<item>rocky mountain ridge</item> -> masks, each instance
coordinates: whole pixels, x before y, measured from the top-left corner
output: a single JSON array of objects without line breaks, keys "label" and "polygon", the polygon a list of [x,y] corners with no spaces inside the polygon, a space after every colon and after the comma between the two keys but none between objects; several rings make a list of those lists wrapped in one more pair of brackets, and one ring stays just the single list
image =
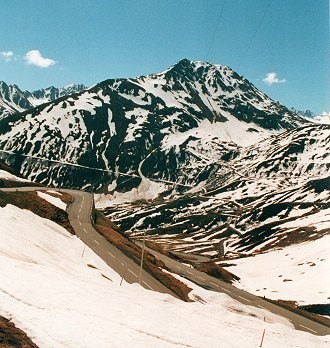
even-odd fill
[{"label": "rocky mountain ridge", "polygon": [[60,97],[73,94],[81,91],[86,89],[85,85],[79,84],[77,85],[73,84],[66,86],[62,88],[57,88],[53,86],[43,89],[38,90],[31,92],[26,90],[22,91],[16,84],[8,85],[4,82],[0,80],[0,119],[8,115],[26,111],[32,109],[38,105],[52,101]]},{"label": "rocky mountain ridge", "polygon": [[[197,185],[208,177],[214,166],[205,166],[203,157],[228,158],[236,155],[241,147],[255,143],[265,137],[304,125],[307,121],[271,99],[228,67],[184,59],[163,72],[135,78],[107,80],[77,94],[65,96],[21,114],[13,115],[0,122],[0,145],[3,150],[47,159],[43,161],[10,156],[11,164],[15,164],[26,177],[47,184],[91,188],[101,191],[128,191],[139,186],[145,177],[166,181],[176,181],[181,187]],[[79,174],[74,183],[72,178],[78,170]],[[96,167],[99,171],[90,171],[87,167]],[[80,167],[66,166],[67,161]]]}]

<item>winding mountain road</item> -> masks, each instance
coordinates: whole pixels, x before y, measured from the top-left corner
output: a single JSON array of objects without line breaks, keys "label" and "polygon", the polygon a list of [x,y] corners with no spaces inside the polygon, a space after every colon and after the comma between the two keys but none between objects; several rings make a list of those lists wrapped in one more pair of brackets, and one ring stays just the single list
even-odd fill
[{"label": "winding mountain road", "polygon": [[[116,272],[120,275],[129,283],[137,283],[139,278],[140,266],[138,265],[108,241],[94,229],[91,220],[91,216],[93,205],[93,195],[89,193],[81,191],[66,189],[57,190],[59,189],[50,188],[54,191],[66,192],[71,195],[72,201],[67,210],[70,222],[74,230],[77,237],[82,240],[84,244],[90,248],[112,268]],[[153,277],[148,273],[143,270],[141,278],[141,285],[147,289],[169,294],[175,297],[177,297],[174,293]],[[47,190],[47,188],[37,187],[20,187],[16,188],[1,188],[1,190],[5,192],[22,191],[28,192],[29,191]]]},{"label": "winding mountain road", "polygon": [[[67,210],[70,222],[75,231],[77,236],[99,256],[115,271],[119,274],[129,283],[134,283],[138,282],[140,268],[137,264],[109,242],[93,228],[91,221],[91,216],[93,204],[93,198],[92,194],[83,191],[67,190],[62,190],[62,192],[67,192],[73,197],[73,201],[69,206]],[[148,273],[142,270],[141,285],[147,289],[170,294],[173,296],[178,297],[176,295]]]},{"label": "winding mountain road", "polygon": [[252,306],[269,311],[273,313],[281,316],[289,320],[297,330],[305,331],[317,335],[330,335],[330,328],[326,326],[314,321],[267,301],[264,299],[247,292],[206,274],[170,258],[149,248],[145,248],[156,257],[164,262],[171,272],[175,273],[209,290],[225,293],[234,299],[242,303],[243,304]]},{"label": "winding mountain road", "polygon": [[[91,220],[91,215],[93,207],[93,195],[89,193],[75,190],[64,189],[60,191],[69,193],[73,199],[67,210],[71,224],[74,229],[77,236],[110,266],[115,271],[119,274],[129,283],[134,283],[138,281],[140,267],[110,243],[94,229]],[[190,280],[204,288],[214,291],[225,293],[243,304],[266,310],[283,317],[289,320],[297,330],[305,331],[317,335],[330,335],[330,328],[317,322],[306,318],[267,301],[259,297],[237,288],[216,278],[210,276],[193,268],[187,266],[153,250],[145,248],[151,253],[159,259],[163,261],[170,271]],[[146,272],[143,271],[141,285],[147,289],[170,294],[176,297],[171,291]],[[3,191],[25,191],[48,190],[38,187],[23,187],[17,188],[0,189]]]}]

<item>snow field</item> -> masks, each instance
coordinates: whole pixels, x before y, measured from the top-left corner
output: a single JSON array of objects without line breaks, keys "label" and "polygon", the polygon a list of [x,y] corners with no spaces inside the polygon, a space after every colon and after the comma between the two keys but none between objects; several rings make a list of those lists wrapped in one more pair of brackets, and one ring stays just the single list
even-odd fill
[{"label": "snow field", "polygon": [[236,260],[229,261],[237,265],[225,268],[241,278],[240,282],[235,285],[257,295],[261,296],[265,296],[272,299],[293,300],[297,301],[300,305],[329,303],[330,291],[330,279],[327,275],[330,268],[330,261],[328,256],[330,248],[330,235],[326,235],[319,239],[312,241],[298,244],[254,256]]},{"label": "snow field", "polygon": [[41,347],[122,347],[127,345],[137,347],[220,347],[255,347],[259,345],[263,329],[266,328],[265,347],[312,347],[326,347],[330,341],[330,337],[319,337],[293,330],[285,320],[262,310],[240,304],[224,294],[210,292],[194,287],[193,296],[201,298],[201,302],[185,303],[170,296],[145,290],[136,284],[130,285],[124,282],[120,288],[120,277],[78,239],[54,223],[39,217],[29,211],[23,210],[11,205],[0,209],[1,228],[0,239],[0,314],[10,319],[29,335],[35,343]]},{"label": "snow field", "polygon": [[30,182],[29,180],[23,179],[16,176],[4,170],[0,170],[0,179],[8,180],[12,181],[21,182]]}]

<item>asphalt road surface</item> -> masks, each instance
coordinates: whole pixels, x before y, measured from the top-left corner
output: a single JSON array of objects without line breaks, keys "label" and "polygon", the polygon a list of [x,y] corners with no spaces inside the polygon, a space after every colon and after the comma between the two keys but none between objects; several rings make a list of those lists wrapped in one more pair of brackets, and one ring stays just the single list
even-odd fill
[{"label": "asphalt road surface", "polygon": [[181,263],[155,251],[148,248],[145,249],[151,253],[159,259],[163,261],[170,271],[190,280],[195,283],[209,290],[225,293],[234,299],[244,304],[267,310],[273,313],[281,316],[289,320],[297,330],[305,331],[317,335],[330,335],[330,328],[317,322],[306,318],[267,301],[262,298],[249,293],[233,286],[220,280]]},{"label": "asphalt road surface", "polygon": [[[68,208],[68,213],[71,224],[74,229],[77,236],[109,265],[114,270],[122,276],[127,282],[132,283],[138,282],[140,267],[110,243],[93,228],[91,221],[91,215],[93,203],[93,198],[92,194],[81,191],[63,189],[60,191],[69,193],[73,198],[72,204]],[[225,293],[234,299],[244,304],[267,310],[273,313],[281,316],[289,320],[297,330],[302,330],[317,335],[330,335],[330,328],[312,320],[308,319],[265,300],[208,275],[165,256],[153,250],[145,248],[151,253],[164,262],[171,272],[175,273],[190,280],[204,288],[214,291]],[[172,292],[150,275],[143,270],[141,285],[147,289],[170,294],[175,296]],[[24,187],[20,188],[0,189],[4,191],[23,191],[44,190],[39,187]]]},{"label": "asphalt road surface", "polygon": [[[74,230],[77,237],[79,238],[112,268],[116,272],[120,275],[129,283],[137,283],[139,279],[140,266],[134,262],[108,241],[94,229],[91,223],[91,215],[93,203],[93,195],[86,192],[74,190],[62,189],[61,192],[69,193],[73,199],[67,210],[70,222]],[[141,282],[141,286],[147,289],[169,294],[175,297],[177,297],[174,293],[153,277],[142,269]],[[47,190],[47,188],[37,187],[22,187],[16,188],[0,189],[3,191],[26,191]],[[54,191],[60,191],[57,189],[52,189]]]},{"label": "asphalt road surface", "polygon": [[[138,282],[140,267],[132,260],[125,255],[95,230],[91,223],[91,215],[93,203],[93,198],[92,194],[86,192],[69,190],[61,190],[70,193],[74,200],[67,210],[68,212],[70,222],[75,231],[77,236],[99,256],[115,271],[121,275],[127,282],[132,283]],[[143,270],[141,278],[141,285],[147,289],[170,294],[176,297],[176,295],[148,273]]]}]

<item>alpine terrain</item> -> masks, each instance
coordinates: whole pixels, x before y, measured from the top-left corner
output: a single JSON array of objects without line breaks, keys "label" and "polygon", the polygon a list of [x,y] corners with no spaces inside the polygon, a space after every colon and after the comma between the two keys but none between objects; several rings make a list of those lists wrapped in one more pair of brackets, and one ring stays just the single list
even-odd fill
[{"label": "alpine terrain", "polygon": [[[73,186],[105,192],[114,190],[127,191],[139,186],[145,177],[175,181],[182,185],[194,186],[208,177],[214,166],[205,166],[203,156],[207,155],[212,158],[229,158],[235,156],[241,146],[250,145],[267,136],[298,127],[308,122],[269,98],[245,79],[227,67],[192,61],[184,59],[164,72],[132,79],[121,79],[107,80],[89,89],[70,96],[65,96],[22,113],[17,113],[0,120],[0,145],[2,149],[24,155],[35,156],[61,163],[44,161],[10,155],[9,161],[21,170],[22,174],[32,180],[53,185]],[[83,167],[99,168],[99,172],[89,170]],[[75,164],[81,167],[63,165],[63,162]]]},{"label": "alpine terrain", "polygon": [[81,84],[77,85],[73,84],[66,86],[62,88],[57,88],[52,86],[45,89],[38,90],[31,92],[27,91],[23,91],[16,85],[8,85],[4,82],[0,80],[0,119],[12,114],[25,111],[33,108],[38,105],[52,101],[62,96],[70,95],[79,92],[87,88]]},{"label": "alpine terrain", "polygon": [[[163,72],[135,78],[106,80],[88,89],[64,96],[32,108],[23,104],[0,119],[0,138],[1,158],[27,179],[50,186],[76,188],[97,192],[97,204],[119,227],[122,232],[141,240],[145,237],[159,244],[168,251],[202,255],[238,274],[237,286],[267,297],[297,301],[301,304],[329,304],[329,285],[321,276],[328,263],[323,256],[326,252],[325,245],[329,243],[330,217],[330,125],[313,123],[270,98],[248,81],[228,67],[184,59]],[[266,253],[298,247],[304,247],[305,260],[283,262],[283,268],[294,266],[290,275],[276,274],[278,284],[267,284],[267,276],[261,274],[263,286],[252,277],[241,265],[241,260],[252,266]],[[316,279],[313,287],[307,287],[299,294],[293,291],[295,284],[305,284],[312,273]],[[48,93],[39,93],[33,98],[50,98]]]}]

